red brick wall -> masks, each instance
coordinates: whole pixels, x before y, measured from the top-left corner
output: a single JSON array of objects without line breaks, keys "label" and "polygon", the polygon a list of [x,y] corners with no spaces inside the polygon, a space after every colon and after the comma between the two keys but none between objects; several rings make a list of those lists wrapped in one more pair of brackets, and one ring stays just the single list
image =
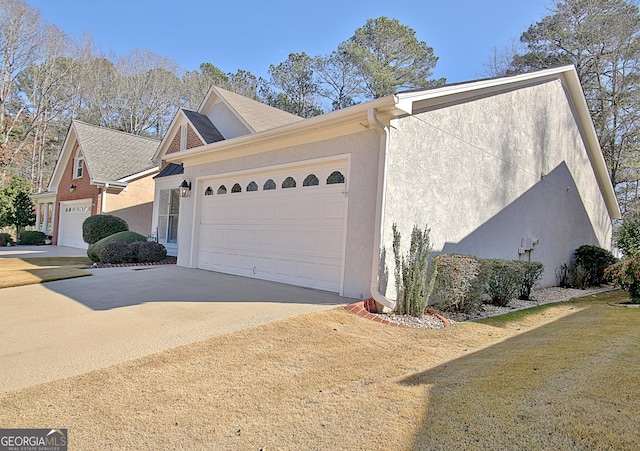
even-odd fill
[{"label": "red brick wall", "polygon": [[190,125],[187,125],[187,144],[186,148],[189,149],[197,147],[199,147],[205,144],[197,135]]},{"label": "red brick wall", "polygon": [[180,142],[181,134],[179,129],[178,131],[171,142],[166,152],[166,154],[174,153],[180,151]]},{"label": "red brick wall", "polygon": [[[52,243],[57,244],[57,233],[59,229],[60,207],[60,202],[92,198],[92,209],[91,214],[94,215],[100,211],[100,190],[95,186],[90,185],[89,181],[89,176],[85,165],[83,171],[83,176],[80,178],[73,178],[73,172],[75,156],[78,147],[77,143],[72,153],[72,157],[68,161],[59,185],[56,200],[54,227],[56,235]],[[72,193],[70,190],[71,185],[77,186]]]}]

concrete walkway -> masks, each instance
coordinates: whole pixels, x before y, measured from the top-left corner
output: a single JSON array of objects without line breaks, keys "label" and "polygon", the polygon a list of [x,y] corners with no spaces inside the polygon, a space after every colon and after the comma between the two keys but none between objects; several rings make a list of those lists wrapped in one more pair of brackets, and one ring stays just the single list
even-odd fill
[{"label": "concrete walkway", "polygon": [[[276,283],[169,265],[157,266],[92,269],[92,276],[0,290],[0,391],[6,391],[78,374],[200,340],[298,314],[333,308],[355,301],[331,293]],[[58,253],[66,250],[48,246]],[[7,256],[6,249],[1,249],[0,255]]]},{"label": "concrete walkway", "polygon": [[87,250],[61,246],[45,245],[41,246],[18,246],[0,247],[0,258],[19,258],[42,257],[63,257],[67,256],[71,257],[80,256],[87,256]]}]

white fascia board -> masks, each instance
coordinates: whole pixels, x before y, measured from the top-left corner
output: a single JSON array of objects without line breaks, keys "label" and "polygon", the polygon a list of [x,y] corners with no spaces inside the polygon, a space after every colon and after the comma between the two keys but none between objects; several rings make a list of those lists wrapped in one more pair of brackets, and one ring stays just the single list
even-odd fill
[{"label": "white fascia board", "polygon": [[123,189],[127,187],[129,183],[125,183],[118,181],[107,181],[90,179],[90,184],[100,187],[104,187],[107,186],[110,188],[119,188]]},{"label": "white fascia board", "polygon": [[159,167],[155,167],[150,169],[119,179],[117,182],[121,182],[125,183],[145,177],[155,173],[159,172]]},{"label": "white fascia board", "polygon": [[238,137],[166,155],[165,160],[171,162],[181,162],[187,164],[194,164],[213,154],[231,153],[235,156],[241,152],[264,151],[325,139],[348,132],[363,131],[369,129],[368,116],[368,110],[372,108],[376,109],[380,115],[389,119],[393,116],[399,114],[405,114],[405,112],[396,108],[396,97],[391,95],[386,97],[289,124],[265,131]]}]

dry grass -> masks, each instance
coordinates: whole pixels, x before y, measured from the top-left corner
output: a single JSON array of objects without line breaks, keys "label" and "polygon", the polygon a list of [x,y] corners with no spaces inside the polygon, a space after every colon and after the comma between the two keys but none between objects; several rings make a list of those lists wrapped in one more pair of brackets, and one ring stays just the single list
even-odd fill
[{"label": "dry grass", "polygon": [[91,263],[89,259],[84,257],[40,257],[36,258],[0,258],[0,288],[18,286],[91,275],[91,273],[80,269],[88,267]]},{"label": "dry grass", "polygon": [[298,316],[200,342],[93,372],[0,395],[0,427],[69,427],[70,449],[499,449],[635,449],[640,440],[637,429],[640,409],[639,346],[640,310],[609,306],[619,293],[555,305],[507,321],[493,320],[460,324],[446,330],[417,330],[390,328],[337,309]]}]

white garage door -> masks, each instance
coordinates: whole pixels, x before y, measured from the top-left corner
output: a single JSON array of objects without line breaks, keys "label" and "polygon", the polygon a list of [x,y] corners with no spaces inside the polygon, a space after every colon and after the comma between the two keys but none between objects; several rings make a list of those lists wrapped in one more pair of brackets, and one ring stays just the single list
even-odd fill
[{"label": "white garage door", "polygon": [[199,185],[201,206],[198,240],[198,268],[316,288],[340,293],[342,271],[347,199],[345,189],[345,178],[347,163],[309,166],[205,181]]},{"label": "white garage door", "polygon": [[91,207],[92,203],[91,198],[79,201],[61,202],[60,211],[60,216],[58,228],[58,245],[76,248],[86,249],[89,246],[83,241],[82,234],[82,225],[85,219],[91,215]]}]

